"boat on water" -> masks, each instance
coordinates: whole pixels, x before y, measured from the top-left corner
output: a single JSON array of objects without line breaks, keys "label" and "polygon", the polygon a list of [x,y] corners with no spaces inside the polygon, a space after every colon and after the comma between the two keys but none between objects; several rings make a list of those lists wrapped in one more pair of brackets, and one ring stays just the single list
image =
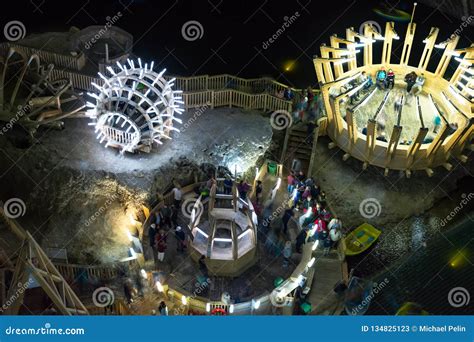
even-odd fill
[{"label": "boat on water", "polygon": [[429,313],[425,310],[424,310],[420,304],[413,302],[405,302],[398,310],[396,313],[397,316],[402,315],[429,315]]},{"label": "boat on water", "polygon": [[365,251],[377,240],[381,233],[382,232],[371,225],[367,223],[364,223],[358,227],[347,235],[345,239],[345,254],[349,256],[356,255],[361,253]]}]

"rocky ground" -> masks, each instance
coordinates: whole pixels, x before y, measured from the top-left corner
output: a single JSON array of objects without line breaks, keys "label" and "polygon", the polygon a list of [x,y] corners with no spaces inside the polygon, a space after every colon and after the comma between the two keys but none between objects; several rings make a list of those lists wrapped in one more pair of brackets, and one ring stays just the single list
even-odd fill
[{"label": "rocky ground", "polygon": [[[151,153],[121,156],[113,149],[107,149],[100,145],[86,119],[71,119],[66,121],[66,128],[61,131],[40,131],[33,146],[27,146],[21,132],[16,131],[0,136],[0,199],[4,201],[17,197],[26,203],[26,213],[18,221],[34,235],[43,247],[66,248],[71,263],[95,264],[112,261],[127,256],[128,242],[125,229],[136,224],[130,221],[130,213],[140,212],[143,205],[149,206],[156,201],[157,195],[169,191],[174,179],[185,185],[197,180],[206,180],[217,165],[231,170],[241,172],[254,167],[255,163],[263,158],[265,151],[271,150],[272,132],[269,119],[259,113],[226,108],[215,110],[210,109],[190,111],[183,114],[182,132],[174,135],[173,140]],[[13,238],[8,229],[0,227],[1,247],[11,254],[19,245],[10,243]]]}]

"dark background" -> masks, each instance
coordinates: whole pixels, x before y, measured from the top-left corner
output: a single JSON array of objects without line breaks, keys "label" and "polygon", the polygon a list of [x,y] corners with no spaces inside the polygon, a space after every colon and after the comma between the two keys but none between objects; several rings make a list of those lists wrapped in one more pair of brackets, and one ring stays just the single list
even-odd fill
[{"label": "dark background", "polygon": [[[168,69],[171,74],[182,75],[227,73],[247,77],[271,76],[281,82],[299,87],[317,84],[311,57],[319,53],[320,43],[329,43],[329,36],[334,33],[344,37],[346,27],[353,26],[358,32],[361,22],[374,19],[384,30],[387,19],[375,13],[372,8],[385,4],[411,13],[413,1],[318,0],[278,1],[257,0],[253,1],[224,1],[220,0],[178,1],[125,0],[113,1],[69,1],[34,0],[8,2],[9,11],[2,11],[1,26],[12,20],[20,20],[25,26],[28,34],[39,32],[68,30],[71,25],[82,28],[92,25],[102,25],[119,11],[123,14],[116,25],[134,35],[134,52],[145,60],[152,60]],[[445,40],[460,26],[462,19],[451,17],[438,9],[418,4],[415,16],[417,27],[410,63],[417,65],[423,49],[422,40],[427,36],[431,26],[440,27],[438,42]],[[203,38],[195,41],[186,41],[181,34],[181,25],[190,20],[198,20],[204,28]],[[282,25],[285,17],[293,16],[297,10],[301,16],[267,49],[262,48],[263,42],[268,40]],[[401,38],[394,46],[393,60],[397,61],[403,42],[407,22],[396,22],[395,27]],[[473,29],[464,29],[458,48],[470,45]],[[376,61],[383,42],[377,42],[374,47]],[[285,71],[285,64],[295,60],[292,71]],[[430,66],[434,69],[440,56],[435,56]]]}]

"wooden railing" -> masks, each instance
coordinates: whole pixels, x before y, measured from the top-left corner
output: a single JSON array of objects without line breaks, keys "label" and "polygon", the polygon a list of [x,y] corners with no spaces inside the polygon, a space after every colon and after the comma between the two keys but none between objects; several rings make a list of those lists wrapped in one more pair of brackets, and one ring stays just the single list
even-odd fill
[{"label": "wooden railing", "polygon": [[33,48],[24,46],[17,44],[9,42],[5,42],[0,44],[0,50],[2,54],[7,53],[10,48],[14,48],[15,50],[25,54],[28,57],[34,54],[38,55],[42,63],[49,64],[54,64],[56,68],[63,68],[80,71],[84,67],[86,60],[84,54],[81,52],[75,56],[69,55],[65,55]]},{"label": "wooden railing", "polygon": [[84,265],[74,264],[58,263],[54,263],[55,266],[65,279],[69,281],[76,279],[82,274],[88,279],[112,279],[118,276],[118,271],[120,267],[126,267],[131,268],[136,266],[137,260],[136,258],[127,258],[123,260],[118,262],[108,264],[94,265]]}]

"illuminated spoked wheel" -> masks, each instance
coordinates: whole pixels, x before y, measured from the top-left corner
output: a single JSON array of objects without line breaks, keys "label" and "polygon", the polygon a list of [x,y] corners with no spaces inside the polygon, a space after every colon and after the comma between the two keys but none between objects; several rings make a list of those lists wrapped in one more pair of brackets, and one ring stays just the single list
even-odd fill
[{"label": "illuminated spoked wheel", "polygon": [[158,73],[153,70],[153,63],[143,65],[139,58],[137,66],[133,60],[128,60],[128,66],[117,62],[118,70],[107,67],[110,77],[99,74],[103,85],[92,83],[99,93],[88,93],[97,103],[88,102],[88,115],[95,120],[91,124],[95,126],[98,139],[108,147],[114,147],[120,149],[121,153],[141,151],[150,152],[154,143],[163,144],[163,140],[171,138],[171,131],[180,131],[174,126],[175,122],[181,123],[180,119],[175,116],[183,112],[181,106],[184,102],[178,94],[182,91],[173,90],[175,78],[168,80],[163,77],[166,69]]}]

